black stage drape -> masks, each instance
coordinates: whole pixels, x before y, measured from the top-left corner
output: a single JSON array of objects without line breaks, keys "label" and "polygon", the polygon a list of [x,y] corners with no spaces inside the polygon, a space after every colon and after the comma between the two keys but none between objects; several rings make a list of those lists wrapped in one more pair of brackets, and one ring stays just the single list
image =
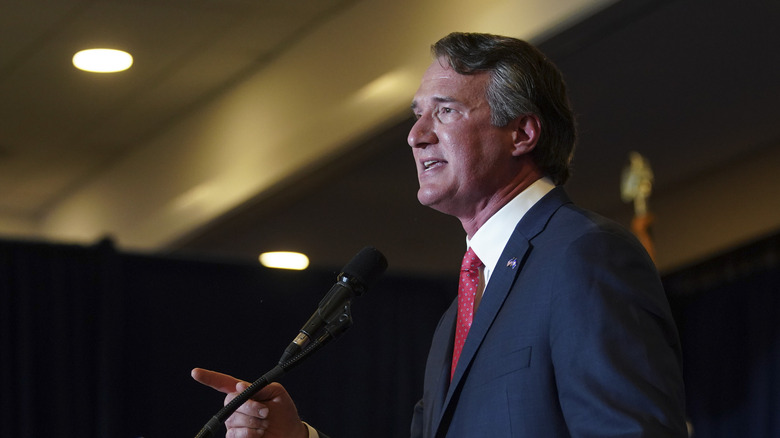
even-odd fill
[{"label": "black stage drape", "polygon": [[[92,247],[0,241],[0,345],[1,349],[0,437],[192,437],[222,405],[223,396],[194,382],[188,374],[196,366],[219,370],[252,381],[274,366],[282,352],[334,282],[340,266],[331,271],[278,271],[247,265],[116,253],[108,241]],[[455,295],[457,279],[400,278],[386,275],[353,303],[354,327],[281,379],[297,403],[301,416],[327,433],[343,437],[394,437],[407,435],[413,404],[421,397],[422,369],[432,333],[439,317]]]},{"label": "black stage drape", "polygon": [[688,412],[696,438],[768,437],[780,437],[780,329],[780,233],[704,262],[665,276],[664,284],[675,314],[682,339]]},{"label": "black stage drape", "polygon": [[91,437],[119,436],[113,434],[123,413],[122,354],[125,347],[120,315],[123,310],[122,295],[117,283],[116,269],[117,255],[106,243],[88,249],[64,246],[0,242],[0,410],[0,437],[86,436]]},{"label": "black stage drape", "polygon": [[[272,271],[255,265],[120,253],[107,241],[89,247],[0,240],[0,437],[192,437],[221,406],[223,396],[190,380],[190,369],[197,366],[223,371],[252,381],[270,368],[336,278],[337,270]],[[682,333],[689,415],[697,437],[780,437],[780,330],[780,236],[774,236],[663,278]],[[451,278],[410,278],[387,275],[353,303],[354,328],[281,379],[297,402],[301,417],[335,437],[407,437],[412,405],[421,396],[422,372],[430,338],[441,313],[456,295],[457,265]]]}]

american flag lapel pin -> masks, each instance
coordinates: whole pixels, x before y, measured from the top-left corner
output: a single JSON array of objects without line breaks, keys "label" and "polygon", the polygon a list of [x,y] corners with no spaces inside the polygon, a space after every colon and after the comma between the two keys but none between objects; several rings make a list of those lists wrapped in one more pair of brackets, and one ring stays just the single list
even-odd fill
[{"label": "american flag lapel pin", "polygon": [[508,261],[506,266],[509,267],[514,270],[517,266],[517,258],[512,257],[509,261]]}]

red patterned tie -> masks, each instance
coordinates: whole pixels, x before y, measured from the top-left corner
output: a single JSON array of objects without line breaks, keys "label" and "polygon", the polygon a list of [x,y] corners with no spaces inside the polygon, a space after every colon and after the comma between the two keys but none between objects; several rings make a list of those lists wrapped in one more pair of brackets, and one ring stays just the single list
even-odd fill
[{"label": "red patterned tie", "polygon": [[458,305],[457,324],[454,345],[451,369],[451,380],[454,375],[455,369],[473,319],[474,300],[479,284],[479,269],[483,264],[470,247],[464,256],[461,268],[458,295]]}]

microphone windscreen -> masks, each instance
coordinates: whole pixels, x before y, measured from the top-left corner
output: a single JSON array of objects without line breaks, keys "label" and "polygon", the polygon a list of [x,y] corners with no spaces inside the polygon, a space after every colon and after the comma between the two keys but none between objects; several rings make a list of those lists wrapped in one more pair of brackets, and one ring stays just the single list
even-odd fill
[{"label": "microphone windscreen", "polygon": [[388,265],[387,261],[384,255],[374,247],[365,247],[342,269],[342,274],[352,277],[359,281],[365,288],[372,283],[387,269]]}]

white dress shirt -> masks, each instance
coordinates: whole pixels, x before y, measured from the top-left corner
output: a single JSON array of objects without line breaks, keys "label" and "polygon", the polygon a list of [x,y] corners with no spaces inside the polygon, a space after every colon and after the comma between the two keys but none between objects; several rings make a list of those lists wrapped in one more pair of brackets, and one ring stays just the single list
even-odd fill
[{"label": "white dress shirt", "polygon": [[484,263],[483,276],[483,282],[486,286],[495,267],[517,224],[530,209],[535,204],[550,191],[555,187],[549,178],[545,177],[536,181],[510,201],[486,221],[477,231],[471,239],[466,238],[467,248],[472,247],[477,257]]}]

